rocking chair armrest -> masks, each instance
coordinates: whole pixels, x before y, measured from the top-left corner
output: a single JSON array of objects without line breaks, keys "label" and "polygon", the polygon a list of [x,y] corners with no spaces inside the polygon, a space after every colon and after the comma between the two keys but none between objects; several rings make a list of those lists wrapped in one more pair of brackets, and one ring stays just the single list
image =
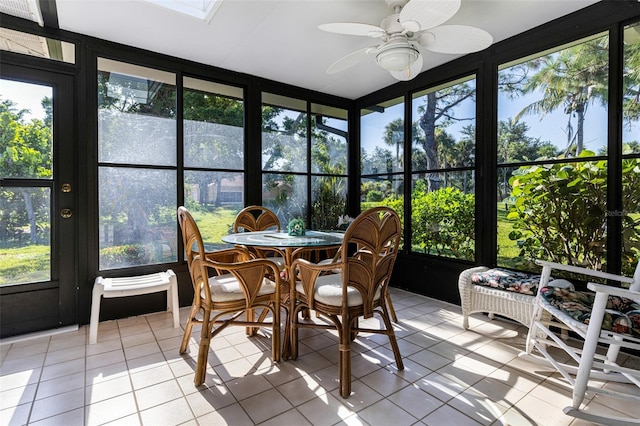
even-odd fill
[{"label": "rocking chair armrest", "polygon": [[632,291],[628,289],[616,287],[604,284],[588,282],[587,288],[595,292],[605,293],[609,295],[617,296],[635,300],[640,300],[640,292]]},{"label": "rocking chair armrest", "polygon": [[549,267],[552,269],[560,270],[602,279],[631,284],[635,281],[633,278],[618,275],[601,271],[580,267],[541,260],[536,260],[535,263],[544,267]]}]

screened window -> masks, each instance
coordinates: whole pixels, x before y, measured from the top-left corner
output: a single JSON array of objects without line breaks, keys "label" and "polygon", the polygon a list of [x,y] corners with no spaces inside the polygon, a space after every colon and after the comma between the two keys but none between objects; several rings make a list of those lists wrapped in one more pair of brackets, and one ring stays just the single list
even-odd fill
[{"label": "screened window", "polygon": [[360,185],[360,206],[362,211],[375,206],[384,205],[391,207],[396,210],[403,221],[404,217],[403,195],[404,187],[404,121],[405,107],[402,96],[362,109],[360,113],[361,132],[360,149],[361,180]]},{"label": "screened window", "polygon": [[176,94],[175,75],[170,73],[120,62],[98,58],[98,198],[100,251],[99,252],[100,270],[177,261],[175,213],[177,206],[176,193],[177,171],[176,146]]},{"label": "screened window", "polygon": [[347,147],[348,131],[347,110],[265,92],[262,96],[262,203],[277,214],[284,228],[293,218],[302,218],[309,229],[335,229],[340,217],[347,213],[347,175],[348,153]]},{"label": "screened window", "polygon": [[240,88],[188,77],[183,79],[184,191],[184,202],[198,223],[205,243],[210,249],[226,246],[220,238],[229,233],[236,215],[244,206],[244,147],[244,113],[243,90]]},{"label": "screened window", "polygon": [[475,75],[442,86],[428,89],[414,94],[412,105],[413,110],[411,169],[412,182],[411,201],[411,221],[412,251],[421,253],[468,260],[473,260],[475,255],[475,178],[474,173],[476,146],[475,126],[476,104]]},{"label": "screened window", "polygon": [[622,174],[623,212],[613,212],[622,218],[622,272],[631,277],[636,265],[640,259],[640,186],[640,103],[639,99],[640,89],[640,21],[624,27],[624,52],[623,83],[623,115],[622,119],[623,149]]},{"label": "screened window", "polygon": [[542,258],[563,263],[580,264],[595,269],[605,268],[606,252],[607,112],[608,80],[608,36],[600,34],[559,48],[501,66],[499,73],[498,107],[497,188],[497,220],[498,262],[500,266],[534,269],[533,259]]}]

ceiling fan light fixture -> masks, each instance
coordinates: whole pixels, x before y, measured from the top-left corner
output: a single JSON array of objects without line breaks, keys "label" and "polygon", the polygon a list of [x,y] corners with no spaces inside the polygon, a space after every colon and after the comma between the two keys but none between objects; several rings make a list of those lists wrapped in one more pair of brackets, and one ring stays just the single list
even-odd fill
[{"label": "ceiling fan light fixture", "polygon": [[401,71],[409,69],[416,61],[420,55],[419,51],[412,46],[408,44],[401,46],[396,45],[382,50],[376,56],[376,61],[383,69],[390,71]]}]

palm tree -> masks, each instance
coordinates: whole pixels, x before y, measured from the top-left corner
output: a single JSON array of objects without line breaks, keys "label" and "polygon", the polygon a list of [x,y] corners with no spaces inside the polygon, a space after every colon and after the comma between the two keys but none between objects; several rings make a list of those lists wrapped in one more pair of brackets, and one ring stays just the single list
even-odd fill
[{"label": "palm tree", "polygon": [[[541,117],[559,108],[563,108],[564,113],[568,115],[567,132],[567,144],[564,154],[578,156],[584,148],[584,122],[589,105],[597,101],[606,106],[608,95],[608,37],[604,36],[533,60],[528,62],[529,69],[535,72],[532,76],[526,79],[520,89],[523,94],[542,92],[542,98],[523,108],[513,119],[515,123],[525,114],[535,114]],[[573,123],[575,117],[575,130]]]}]

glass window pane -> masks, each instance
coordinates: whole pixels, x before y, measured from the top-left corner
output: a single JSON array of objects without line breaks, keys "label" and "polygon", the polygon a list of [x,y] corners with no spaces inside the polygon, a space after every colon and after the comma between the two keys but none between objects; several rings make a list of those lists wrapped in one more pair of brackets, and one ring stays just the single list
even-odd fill
[{"label": "glass window pane", "polygon": [[263,176],[263,190],[262,195],[263,205],[274,211],[280,220],[283,227],[292,219],[297,218],[303,218],[306,222],[308,193],[307,190],[307,176],[303,175],[279,174],[264,173]]},{"label": "glass window pane", "polygon": [[3,79],[0,79],[0,101],[4,105],[0,110],[0,135],[0,167],[3,178],[23,178],[52,179],[53,175],[53,120],[52,116],[53,106],[53,96],[52,87]]},{"label": "glass window pane", "polygon": [[[242,100],[242,90],[238,88],[185,77],[183,98],[184,110],[184,167],[192,167],[242,170],[244,166],[244,104]],[[240,98],[229,97],[225,94],[239,94]]]},{"label": "glass window pane", "polygon": [[632,158],[628,159],[623,159],[622,170],[623,212],[609,212],[609,214],[614,214],[620,216],[622,220],[622,272],[628,276],[633,276],[635,268],[640,259],[640,158]]},{"label": "glass window pane", "polygon": [[312,187],[312,220],[311,229],[324,230],[338,229],[338,217],[347,214],[347,178],[343,177],[325,176],[316,176],[311,179]]},{"label": "glass window pane", "polygon": [[403,204],[404,184],[404,180],[402,175],[395,175],[391,177],[384,176],[361,179],[361,199],[360,206],[362,211],[378,206],[388,206],[394,208],[402,219],[404,210]]},{"label": "glass window pane", "polygon": [[397,98],[390,101],[378,104],[361,110],[361,162],[362,174],[381,174],[399,172],[403,172],[404,134],[404,107],[403,98]]},{"label": "glass window pane", "polygon": [[98,67],[98,162],[109,163],[176,166],[176,146],[177,135],[176,114],[176,96],[175,75],[157,70],[99,58]]},{"label": "glass window pane", "polygon": [[75,44],[55,39],[22,32],[5,28],[0,28],[0,49],[5,51],[14,52],[26,55],[58,61],[69,63],[75,63]]},{"label": "glass window pane", "polygon": [[50,188],[16,187],[1,187],[0,192],[0,245],[0,285],[17,284],[47,281],[51,279],[50,271],[51,265],[50,233],[51,229],[50,214]]},{"label": "glass window pane", "polygon": [[263,119],[262,140],[262,169],[266,171],[295,172],[307,172],[308,163],[307,124],[307,116],[305,112],[292,110],[274,106],[263,105],[262,110]]},{"label": "glass window pane", "polygon": [[623,87],[623,140],[626,152],[640,153],[640,103],[639,99],[640,89],[640,22],[624,27],[624,54]]},{"label": "glass window pane", "polygon": [[[424,171],[465,167],[473,167],[475,163],[475,128],[476,104],[475,100],[476,90],[474,76],[443,87],[429,89],[418,93],[413,96],[413,114],[415,122],[412,126],[412,139],[415,147],[412,151],[412,171]],[[437,174],[432,174],[430,189],[436,189],[437,184],[440,180]]]},{"label": "glass window pane", "polygon": [[231,232],[233,228],[233,223],[236,215],[244,207],[244,173],[185,171],[185,177],[184,196],[185,204],[198,223],[204,242],[208,249],[218,249],[228,245],[222,242],[221,237]]},{"label": "glass window pane", "polygon": [[312,117],[311,129],[312,135],[311,141],[312,145],[311,149],[312,171],[314,173],[347,175],[347,150],[348,125],[347,120],[339,119],[313,114]]},{"label": "glass window pane", "polygon": [[412,252],[428,254],[472,261],[475,257],[475,214],[474,175],[472,171],[451,172],[440,173],[443,182],[441,187],[436,190],[428,190],[431,181],[429,173],[414,174],[412,183],[411,214]]},{"label": "glass window pane", "polygon": [[607,143],[607,117],[609,57],[608,48],[608,36],[602,34],[519,63],[505,65],[499,72],[498,107],[499,132],[498,163],[507,163],[533,160],[540,157],[548,158],[606,155]]},{"label": "glass window pane", "polygon": [[581,265],[598,270],[606,269],[606,195],[607,161],[587,161],[572,163],[560,163],[540,165],[524,165],[513,171],[510,181],[510,198],[500,201],[497,207],[498,224],[498,266],[535,270],[532,260],[540,258],[567,264]]},{"label": "glass window pane", "polygon": [[176,171],[138,168],[110,167],[99,167],[98,173],[99,195],[100,270],[177,261],[177,231],[175,215],[177,207]]}]

